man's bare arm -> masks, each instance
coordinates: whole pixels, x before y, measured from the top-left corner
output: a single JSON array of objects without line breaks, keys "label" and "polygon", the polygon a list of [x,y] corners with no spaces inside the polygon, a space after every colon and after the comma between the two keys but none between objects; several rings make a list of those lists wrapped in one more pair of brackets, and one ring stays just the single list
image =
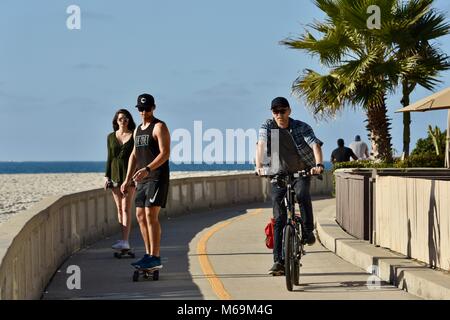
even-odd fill
[{"label": "man's bare arm", "polygon": [[265,150],[266,145],[264,141],[259,140],[257,143],[255,160],[256,168],[258,169],[263,167],[263,162]]},{"label": "man's bare arm", "polygon": [[[323,164],[323,155],[321,147],[318,143],[315,143],[312,147],[313,150],[316,163],[317,164]],[[314,174],[320,174],[323,172],[324,168],[322,167],[315,167],[311,169],[311,173]]]},{"label": "man's bare arm", "polygon": [[266,141],[260,140],[257,142],[256,153],[255,157],[256,173],[259,175],[264,175],[264,167],[263,169],[264,164],[263,161],[265,157],[267,145],[266,147]]},{"label": "man's bare arm", "polygon": [[160,152],[158,156],[148,165],[151,170],[155,170],[167,161],[170,157],[170,132],[165,124],[159,124],[155,126],[155,130],[154,134],[157,139]]}]

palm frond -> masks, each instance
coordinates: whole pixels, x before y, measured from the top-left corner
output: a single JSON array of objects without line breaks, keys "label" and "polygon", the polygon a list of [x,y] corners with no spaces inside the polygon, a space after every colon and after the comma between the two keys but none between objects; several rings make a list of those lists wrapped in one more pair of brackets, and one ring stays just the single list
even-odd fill
[{"label": "palm frond", "polygon": [[305,98],[308,107],[317,118],[328,118],[333,116],[344,108],[343,100],[346,98],[341,95],[341,92],[344,86],[340,81],[337,75],[331,73],[327,75],[322,75],[310,69],[306,69],[303,74],[295,80],[292,89],[293,95]]},{"label": "palm frond", "polygon": [[336,68],[336,73],[341,77],[348,79],[349,82],[355,82],[359,81],[367,76],[367,72],[377,64],[380,60],[380,52],[376,50],[371,50],[373,51],[368,52],[364,55],[359,57],[359,59],[349,61],[345,61],[342,65]]},{"label": "palm frond", "polygon": [[323,24],[317,24],[312,27],[317,30],[326,31],[326,32],[321,39],[317,39],[313,34],[308,31],[297,39],[289,38],[280,42],[280,44],[290,47],[288,48],[305,50],[311,54],[319,56],[321,63],[330,67],[335,65],[346,56],[349,52],[359,50],[359,44],[354,42],[354,38],[350,37],[342,27],[343,26],[336,26],[335,28],[331,28]]}]

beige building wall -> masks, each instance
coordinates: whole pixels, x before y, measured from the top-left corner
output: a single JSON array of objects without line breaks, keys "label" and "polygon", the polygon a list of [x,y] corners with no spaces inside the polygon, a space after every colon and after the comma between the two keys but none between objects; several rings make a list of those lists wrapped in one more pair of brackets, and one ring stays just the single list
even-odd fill
[{"label": "beige building wall", "polygon": [[376,236],[375,243],[428,264],[445,270],[450,271],[450,181],[419,178],[412,178],[377,176],[376,187],[376,207],[375,224]]}]

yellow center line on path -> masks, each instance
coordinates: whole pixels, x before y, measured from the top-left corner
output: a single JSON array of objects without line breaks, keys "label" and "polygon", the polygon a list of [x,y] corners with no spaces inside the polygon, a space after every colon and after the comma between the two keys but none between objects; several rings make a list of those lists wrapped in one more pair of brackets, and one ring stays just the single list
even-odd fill
[{"label": "yellow center line on path", "polygon": [[197,253],[199,260],[200,265],[203,273],[207,278],[215,294],[222,300],[230,300],[231,298],[230,294],[226,290],[222,282],[215,273],[207,254],[207,242],[212,235],[234,222],[245,219],[249,217],[254,216],[262,212],[262,208],[250,212],[242,216],[228,220],[229,221],[222,222],[214,226],[203,235],[199,241],[197,245]]}]

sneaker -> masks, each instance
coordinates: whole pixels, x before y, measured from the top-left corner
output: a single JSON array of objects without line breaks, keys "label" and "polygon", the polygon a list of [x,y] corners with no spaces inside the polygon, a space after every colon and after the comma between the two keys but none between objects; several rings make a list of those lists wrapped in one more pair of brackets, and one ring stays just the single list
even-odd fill
[{"label": "sneaker", "polygon": [[117,240],[111,247],[113,248],[111,249],[120,250],[122,240]]},{"label": "sneaker", "polygon": [[316,238],[315,237],[314,232],[309,232],[311,233],[307,234],[306,240],[306,244],[310,245],[310,246],[314,244],[316,242]]},{"label": "sneaker", "polygon": [[147,254],[145,254],[141,259],[135,262],[134,262],[130,264],[135,267],[139,266],[140,267],[142,263],[146,262],[147,260],[151,259],[151,256]]},{"label": "sneaker", "polygon": [[271,269],[269,270],[269,274],[276,275],[284,275],[285,268],[284,265],[279,262],[275,262]]},{"label": "sneaker", "polygon": [[129,242],[130,241],[124,240],[122,242],[123,248],[121,248],[127,250],[131,249]]},{"label": "sneaker", "polygon": [[113,249],[118,250],[129,250],[130,248],[128,241],[120,240],[113,244],[112,247]]},{"label": "sneaker", "polygon": [[161,260],[160,257],[158,257],[152,256],[152,257],[144,261],[140,264],[138,265],[143,269],[147,269],[158,268],[158,269],[162,268]]}]

